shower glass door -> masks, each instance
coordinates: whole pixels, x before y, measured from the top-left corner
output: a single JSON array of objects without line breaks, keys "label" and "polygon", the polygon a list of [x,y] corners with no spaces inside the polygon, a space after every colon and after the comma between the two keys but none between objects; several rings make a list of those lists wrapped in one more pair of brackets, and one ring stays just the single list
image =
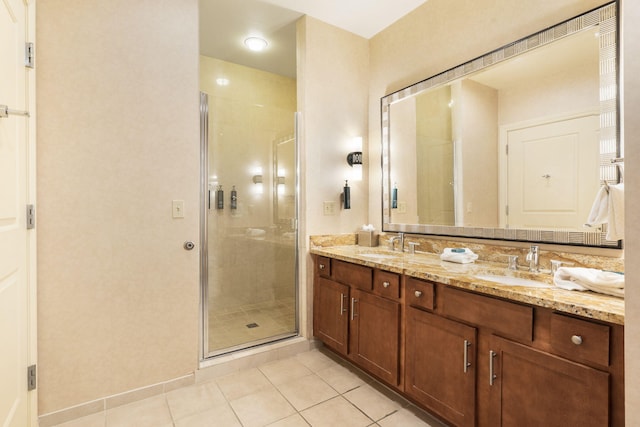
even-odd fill
[{"label": "shower glass door", "polygon": [[206,94],[201,95],[202,159],[202,234],[203,359],[297,335],[297,157],[294,116],[296,107],[295,79],[285,77],[207,57],[201,57],[201,88]]}]

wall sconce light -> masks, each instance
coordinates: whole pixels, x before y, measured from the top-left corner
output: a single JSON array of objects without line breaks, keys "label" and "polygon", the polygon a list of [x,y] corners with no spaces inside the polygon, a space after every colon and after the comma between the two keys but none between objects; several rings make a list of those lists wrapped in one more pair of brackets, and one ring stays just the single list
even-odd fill
[{"label": "wall sconce light", "polygon": [[358,181],[362,180],[363,157],[362,148],[362,137],[354,137],[349,143],[348,145],[351,151],[348,154],[346,158],[348,164],[350,168],[345,177],[353,181]]}]

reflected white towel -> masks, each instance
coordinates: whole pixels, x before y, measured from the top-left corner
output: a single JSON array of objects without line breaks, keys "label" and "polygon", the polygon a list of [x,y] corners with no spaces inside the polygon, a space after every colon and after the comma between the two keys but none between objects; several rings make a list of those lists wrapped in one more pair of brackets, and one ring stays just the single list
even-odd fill
[{"label": "reflected white towel", "polygon": [[474,253],[468,248],[455,248],[455,251],[459,251],[454,253],[454,248],[445,248],[443,252],[440,256],[441,260],[450,262],[461,263],[461,264],[472,263],[477,259],[478,259],[478,255]]},{"label": "reflected white towel", "polygon": [[601,187],[596,196],[585,226],[596,226],[602,224],[608,224],[607,232],[606,236],[607,240],[619,240],[624,238],[624,183],[613,185]]},{"label": "reflected white towel", "polygon": [[588,290],[613,296],[624,297],[624,274],[603,271],[598,269],[578,267],[560,267],[556,272],[554,276],[554,284],[562,289],[584,291]]}]

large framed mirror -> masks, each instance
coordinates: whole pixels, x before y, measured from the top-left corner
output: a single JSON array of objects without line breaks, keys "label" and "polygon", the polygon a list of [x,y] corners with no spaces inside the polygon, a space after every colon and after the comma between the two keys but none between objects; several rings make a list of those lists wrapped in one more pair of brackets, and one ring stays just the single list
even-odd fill
[{"label": "large framed mirror", "polygon": [[383,192],[383,231],[618,248],[622,242],[606,240],[606,225],[595,227],[585,225],[592,205],[601,186],[618,183],[620,179],[622,148],[618,137],[617,6],[614,2],[544,30],[381,98]]}]

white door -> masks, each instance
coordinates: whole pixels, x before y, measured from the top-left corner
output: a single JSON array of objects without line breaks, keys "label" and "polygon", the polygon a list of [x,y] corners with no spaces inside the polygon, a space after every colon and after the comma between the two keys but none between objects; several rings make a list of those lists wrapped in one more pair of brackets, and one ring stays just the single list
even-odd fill
[{"label": "white door", "polygon": [[[33,398],[27,390],[27,370],[33,349],[29,347],[33,339],[30,333],[34,317],[30,318],[29,303],[34,298],[30,286],[33,279],[31,259],[29,255],[33,249],[34,238],[26,228],[26,206],[31,197],[34,175],[29,158],[33,156],[30,135],[33,125],[27,117],[13,113],[27,110],[31,103],[27,86],[31,84],[33,77],[25,65],[25,42],[27,31],[27,15],[29,11],[23,0],[3,0],[0,4],[0,110],[0,182],[0,425],[4,427],[20,427],[35,425],[36,414],[31,414]],[[4,106],[12,110],[8,116],[3,117]]]},{"label": "white door", "polygon": [[572,230],[579,231],[583,229],[599,186],[599,115],[591,115],[546,123],[508,131],[507,196],[508,210],[507,223],[510,228],[534,228]]}]

